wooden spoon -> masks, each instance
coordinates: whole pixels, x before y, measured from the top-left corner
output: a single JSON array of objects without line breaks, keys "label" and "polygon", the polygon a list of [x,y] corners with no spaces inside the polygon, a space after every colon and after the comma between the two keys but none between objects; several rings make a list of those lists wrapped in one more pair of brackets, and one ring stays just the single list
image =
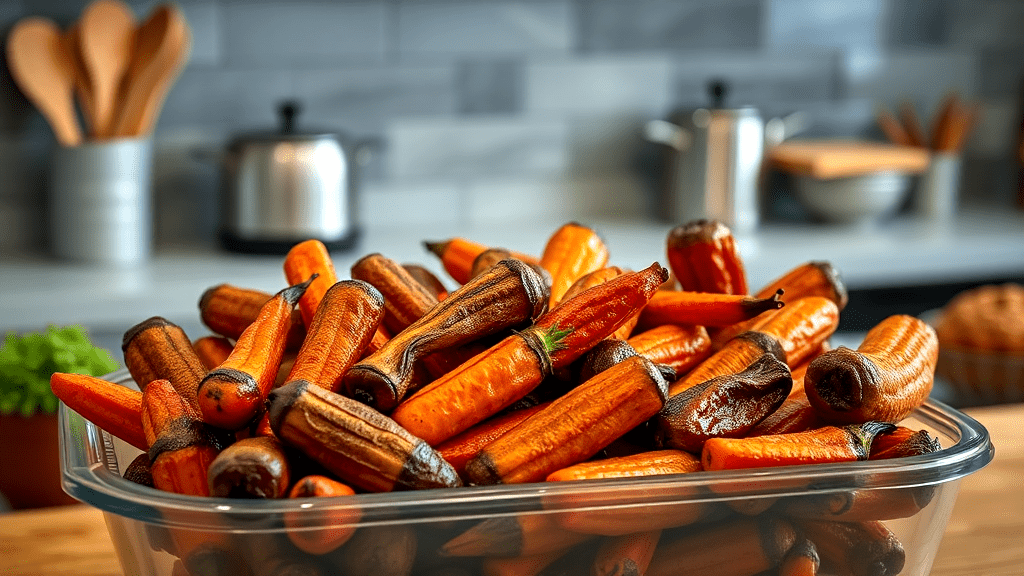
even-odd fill
[{"label": "wooden spoon", "polygon": [[93,134],[100,138],[109,137],[112,127],[120,84],[131,58],[132,38],[135,28],[134,16],[130,8],[118,0],[96,0],[85,9],[78,24],[79,49],[89,84],[92,102],[90,113],[93,123]]},{"label": "wooden spoon", "polygon": [[151,133],[167,93],[188,57],[191,44],[191,34],[187,23],[181,12],[174,6],[165,4],[156,7],[148,19],[136,30],[134,43],[133,56],[126,73],[120,111],[113,133],[119,137],[133,137]]},{"label": "wooden spoon", "polygon": [[21,90],[40,111],[50,124],[60,144],[67,147],[80,145],[82,136],[75,113],[72,94],[74,79],[69,56],[66,51],[59,29],[50,19],[31,17],[19,21],[11,31],[6,47],[8,63],[13,77]]},{"label": "wooden spoon", "polygon": [[87,130],[95,134],[96,121],[93,115],[94,110],[93,99],[87,72],[82,61],[79,46],[78,24],[74,22],[65,32],[62,38],[66,52],[69,56],[74,76],[74,87],[79,103],[79,109],[84,118]]}]

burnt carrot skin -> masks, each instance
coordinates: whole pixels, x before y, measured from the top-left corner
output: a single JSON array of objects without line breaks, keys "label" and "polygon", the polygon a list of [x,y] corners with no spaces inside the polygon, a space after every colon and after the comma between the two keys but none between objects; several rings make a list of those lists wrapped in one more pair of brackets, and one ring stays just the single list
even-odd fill
[{"label": "burnt carrot skin", "polygon": [[378,289],[385,299],[385,313],[383,325],[391,335],[396,335],[421,317],[438,302],[434,294],[418,282],[403,268],[397,263],[379,254],[375,253],[363,257],[351,266],[351,278],[369,283]]},{"label": "burnt carrot skin", "polygon": [[720,376],[694,386],[670,398],[655,419],[656,441],[661,446],[700,453],[705,442],[711,438],[735,438],[744,436],[755,426],[784,402],[792,387],[791,375],[787,365],[770,354],[766,354],[738,374]]},{"label": "burnt carrot skin", "polygon": [[55,373],[50,377],[50,387],[53,393],[70,408],[112,435],[142,450],[149,448],[142,425],[142,393],[132,389],[95,377],[77,374]]},{"label": "burnt carrot skin", "polygon": [[227,338],[220,336],[206,336],[196,340],[192,343],[193,349],[205,368],[209,370],[218,366],[226,360],[230,354],[234,346]]},{"label": "burnt carrot skin", "polygon": [[244,427],[262,412],[268,394],[276,379],[283,355],[294,307],[311,280],[300,283],[281,291],[262,308],[259,316],[239,338],[227,360],[204,377],[198,388],[199,407],[204,421],[214,426],[229,430],[238,430]]},{"label": "burnt carrot skin", "polygon": [[448,292],[447,288],[434,273],[421,265],[409,263],[405,263],[401,265],[414,279],[434,294],[438,301],[444,300],[447,296]]},{"label": "burnt carrot skin", "polygon": [[392,414],[395,421],[433,446],[486,419],[530,393],[553,370],[567,366],[609,335],[645,304],[668,274],[660,265],[654,264],[643,271],[624,275],[589,290],[546,313],[530,328],[508,337],[441,378],[422,388],[399,405]]},{"label": "burnt carrot skin", "polygon": [[475,484],[520,483],[541,481],[554,471],[587,459],[616,439],[660,411],[666,399],[667,384],[652,362],[641,356],[634,356],[617,364],[575,388],[486,447],[466,464],[466,476]]},{"label": "burnt carrot skin", "polygon": [[142,423],[147,442],[154,487],[166,491],[196,496],[210,496],[208,481],[208,470],[219,452],[213,440],[192,408],[184,401],[167,380],[155,380],[147,386],[142,399]]},{"label": "burnt carrot skin", "polygon": [[805,388],[809,401],[824,421],[831,423],[853,423],[871,420],[898,422],[906,417],[926,400],[931,390],[938,356],[938,340],[934,329],[915,317],[904,315],[889,316],[870,330],[856,351],[841,347],[822,354],[809,365],[805,381]]},{"label": "burnt carrot skin", "polygon": [[668,324],[632,335],[627,341],[636,352],[647,357],[656,363],[671,366],[680,376],[684,375],[711,355],[711,341],[707,331],[703,326],[680,326]]},{"label": "burnt carrot skin", "polygon": [[150,463],[148,454],[145,451],[134,458],[125,470],[122,476],[125,479],[150,488],[154,487],[152,475],[150,471]]},{"label": "burnt carrot skin", "polygon": [[153,380],[168,379],[178,392],[193,409],[198,409],[197,389],[207,370],[192,348],[191,342],[183,329],[161,317],[152,317],[128,329],[121,344],[126,367],[142,391]]},{"label": "burnt carrot skin", "polygon": [[344,280],[333,284],[323,296],[310,324],[306,338],[285,381],[303,380],[335,392],[341,389],[343,375],[357,362],[375,334],[384,314],[385,301],[379,291],[368,283],[357,280]]},{"label": "burnt carrot skin", "polygon": [[584,275],[607,266],[609,255],[607,247],[594,230],[576,223],[567,223],[554,232],[546,244],[540,260],[540,265],[550,273],[552,278],[551,295],[551,305],[552,309],[560,302],[571,285]]},{"label": "burnt carrot skin", "polygon": [[[424,246],[441,260],[443,267],[456,282],[464,285],[472,277],[471,272],[474,260],[483,252],[489,249],[488,246],[462,238],[457,237],[435,242],[425,241]],[[512,257],[529,264],[538,264],[539,262],[537,258],[522,253],[509,251]]]},{"label": "burnt carrot skin", "polygon": [[619,363],[638,354],[626,341],[610,337],[596,345],[573,364],[571,371],[575,376],[573,384],[580,384]]},{"label": "burnt carrot skin", "polygon": [[294,245],[285,256],[283,264],[284,275],[289,285],[299,284],[313,277],[306,290],[299,300],[298,307],[302,317],[304,326],[308,328],[311,324],[316,310],[328,289],[339,280],[331,257],[326,247],[320,240],[310,239]]},{"label": "burnt carrot skin", "polygon": [[566,481],[611,478],[621,478],[688,473],[702,470],[702,466],[699,458],[687,452],[673,449],[647,451],[633,455],[583,462],[552,472],[547,476],[546,481]]},{"label": "burnt carrot skin", "polygon": [[[248,326],[257,318],[261,309],[274,295],[263,291],[238,287],[226,284],[222,284],[206,289],[199,301],[200,316],[203,323],[215,333],[236,341]],[[287,341],[287,350],[297,351],[305,336],[305,325],[300,311],[296,308],[293,312],[293,319]]]},{"label": "burnt carrot skin", "polygon": [[784,362],[785,352],[777,340],[769,335],[758,332],[747,332],[734,338],[723,348],[710,356],[677,381],[670,384],[669,391],[670,397],[678,394],[689,388],[717,377],[739,373],[766,354],[770,354]]},{"label": "burnt carrot skin", "polygon": [[435,447],[436,451],[450,464],[454,467],[460,477],[465,478],[465,464],[480,452],[483,448],[550,404],[546,402],[520,410],[516,410],[495,417],[480,423],[446,440]]},{"label": "burnt carrot skin", "polygon": [[736,246],[734,237],[728,227],[718,221],[710,220],[698,220],[673,228],[669,233],[667,243],[667,253],[669,266],[681,285],[681,290],[722,294],[746,295],[748,291],[744,266]]},{"label": "burnt carrot skin", "polygon": [[766,311],[782,309],[785,304],[779,299],[782,295],[781,291],[767,298],[754,298],[743,295],[731,295],[684,291],[659,291],[651,300],[641,313],[638,325],[641,330],[648,329],[665,324],[715,326],[728,326],[760,315]]},{"label": "burnt carrot skin", "polygon": [[925,430],[915,431],[907,427],[897,426],[896,430],[890,433],[877,436],[872,444],[869,459],[875,460],[913,456],[935,452],[941,449],[941,444]]},{"label": "burnt carrot skin", "polygon": [[791,302],[783,309],[773,315],[762,324],[756,330],[773,337],[779,342],[786,354],[786,362],[792,368],[802,363],[812,354],[817,352],[838,327],[839,311],[836,305],[830,300],[820,297],[806,297]]},{"label": "burnt carrot skin", "polygon": [[[361,517],[359,507],[353,506],[348,508],[325,511],[318,515],[310,510],[304,510],[300,513],[294,512],[285,512],[283,519],[289,539],[299,549],[309,554],[322,555],[337,549],[351,538]],[[309,475],[298,480],[288,493],[288,498],[295,499],[353,496],[355,493],[353,488],[323,475]]]},{"label": "burnt carrot skin", "polygon": [[841,427],[828,426],[803,432],[746,438],[712,438],[706,441],[702,453],[702,463],[705,470],[720,470],[867,460],[872,440],[876,435],[892,430],[894,425],[883,422],[868,422],[860,425]]},{"label": "burnt carrot skin", "polygon": [[648,576],[675,576],[681,574],[714,574],[718,576],[751,576],[778,566],[797,539],[796,531],[791,523],[783,519],[766,515],[758,518],[744,518],[723,522],[699,531],[689,532],[679,538],[663,541],[656,550],[646,574]]},{"label": "burnt carrot skin", "polygon": [[826,425],[818,416],[816,412],[811,406],[802,391],[798,394],[791,394],[778,409],[756,425],[747,433],[748,437],[783,434],[802,432]]},{"label": "burnt carrot skin", "polygon": [[496,517],[482,521],[446,543],[441,548],[442,555],[453,556],[482,556],[508,558],[524,557],[567,549],[594,536],[570,532],[553,522],[548,514],[520,514],[515,516]]},{"label": "burnt carrot skin", "polygon": [[403,399],[410,388],[415,363],[426,355],[467,344],[473,341],[523,324],[537,318],[547,310],[548,293],[540,277],[527,265],[515,259],[505,259],[470,281],[433,307],[386,343],[380,350],[356,363],[344,376],[343,382],[348,395],[384,412],[389,412]]},{"label": "burnt carrot skin", "polygon": [[639,576],[645,574],[661,536],[662,530],[656,530],[636,533],[612,538],[605,541],[598,550],[591,573],[594,576]]},{"label": "burnt carrot skin", "polygon": [[837,522],[831,521],[797,520],[796,524],[814,543],[821,558],[822,565],[835,572],[844,576],[896,576],[903,570],[906,560],[906,556],[903,546],[892,532],[881,522],[876,521],[862,522]]},{"label": "burnt carrot skin", "polygon": [[210,494],[215,497],[271,499],[284,497],[290,485],[290,472],[288,460],[281,442],[272,435],[258,435],[253,437],[241,439],[222,450],[211,463],[208,473],[208,481]]},{"label": "burnt carrot skin", "polygon": [[778,571],[779,576],[817,576],[820,565],[820,558],[813,542],[805,538],[794,545],[784,557]]}]

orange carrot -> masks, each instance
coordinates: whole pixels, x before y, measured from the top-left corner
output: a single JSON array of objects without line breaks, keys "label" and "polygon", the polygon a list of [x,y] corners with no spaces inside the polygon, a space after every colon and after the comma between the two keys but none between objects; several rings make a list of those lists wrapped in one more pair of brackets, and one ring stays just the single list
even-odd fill
[{"label": "orange carrot", "polygon": [[937,439],[932,437],[926,430],[915,431],[907,427],[899,426],[892,433],[878,435],[872,444],[869,459],[873,460],[913,456],[935,452],[941,449],[941,445]]},{"label": "orange carrot", "polygon": [[822,345],[835,331],[838,326],[839,316],[838,307],[830,300],[820,297],[806,297],[790,302],[786,307],[770,317],[755,330],[773,337],[779,342],[785,352],[786,362],[791,368],[797,366],[820,349]]},{"label": "orange carrot", "polygon": [[817,576],[820,565],[820,559],[815,546],[811,540],[804,539],[795,544],[784,557],[779,568],[779,576]]},{"label": "orange carrot", "polygon": [[[360,509],[354,504],[348,507],[331,506],[317,514],[316,503],[309,509],[304,509],[299,512],[285,512],[284,522],[289,539],[299,549],[310,554],[322,555],[338,548],[352,537],[361,516]],[[352,488],[342,483],[322,475],[309,475],[297,481],[288,494],[289,498],[296,499],[350,496],[356,494]]]},{"label": "orange carrot", "polygon": [[700,459],[689,453],[680,450],[669,449],[644,452],[638,454],[579,463],[553,472],[547,476],[546,481],[566,481],[605,478],[621,478],[695,472],[702,470]]},{"label": "orange carrot", "polygon": [[631,336],[627,341],[637,353],[647,357],[656,363],[671,366],[679,376],[684,375],[711,355],[711,342],[706,329],[702,326],[681,326],[666,324]]},{"label": "orange carrot", "polygon": [[446,543],[441,548],[441,554],[448,556],[484,556],[508,558],[530,556],[566,549],[593,537],[588,535],[569,532],[551,520],[550,515],[533,513],[513,516],[499,516],[482,521]]},{"label": "orange carrot", "polygon": [[731,232],[724,224],[711,220],[697,220],[675,228],[669,232],[667,247],[669,267],[678,279],[682,290],[723,294],[746,295],[748,291],[744,267]]},{"label": "orange carrot", "polygon": [[807,431],[824,425],[813,408],[809,404],[805,394],[801,390],[799,393],[790,395],[777,410],[756,425],[747,433],[747,437],[784,434]]},{"label": "orange carrot", "polygon": [[[584,275],[571,285],[561,299],[566,300],[575,296],[588,289],[608,281],[614,278],[626,273],[626,271],[616,266],[609,266]],[[639,312],[613,333],[612,337],[617,339],[624,340],[628,338],[634,329],[639,319]]]},{"label": "orange carrot", "polygon": [[[236,341],[245,329],[257,318],[261,309],[275,295],[258,290],[241,288],[225,284],[221,284],[207,289],[202,295],[199,302],[200,316],[203,323],[214,333]],[[287,349],[291,351],[297,351],[305,336],[305,327],[300,309],[295,309],[288,338]]]},{"label": "orange carrot", "polygon": [[234,346],[227,338],[220,336],[207,336],[198,339],[192,343],[193,349],[206,369],[210,370],[218,366],[226,360],[230,354]]},{"label": "orange carrot", "polygon": [[155,380],[147,386],[142,398],[142,425],[149,448],[151,471],[155,488],[171,492],[197,496],[209,496],[208,471],[218,452],[214,442],[192,409],[178,394],[167,380]]},{"label": "orange carrot", "polygon": [[770,354],[781,360],[785,360],[785,353],[778,341],[769,335],[758,332],[746,332],[731,340],[727,346],[716,352],[699,364],[683,377],[675,382],[670,384],[669,395],[674,396],[696,385],[721,376],[736,374],[745,369],[765,354]]},{"label": "orange carrot", "polygon": [[149,447],[142,427],[142,393],[106,380],[85,375],[76,374],[54,373],[50,379],[50,387],[54,394],[70,408],[112,435],[123,440],[140,449],[145,450]]},{"label": "orange carrot", "polygon": [[483,448],[550,404],[546,402],[541,404],[509,412],[487,420],[452,437],[439,444],[435,448],[438,453],[455,468],[462,478],[465,473],[465,464],[480,452]]},{"label": "orange carrot", "polygon": [[438,302],[434,294],[414,279],[407,271],[394,261],[374,252],[360,259],[351,267],[351,275],[353,279],[364,281],[376,288],[384,297],[386,311],[382,324],[393,337],[421,317]]},{"label": "orange carrot", "polygon": [[646,574],[648,576],[674,576],[680,574],[713,574],[717,576],[751,576],[777,566],[796,540],[796,532],[791,524],[783,519],[766,515],[758,518],[741,518],[710,526],[702,530],[688,531],[681,537],[671,538],[666,534],[656,550]]},{"label": "orange carrot", "polygon": [[593,576],[615,576],[640,575],[645,574],[653,556],[661,535],[661,530],[654,530],[625,535],[606,540],[599,549],[591,572]]},{"label": "orange carrot", "polygon": [[[488,249],[487,246],[462,238],[452,238],[448,240],[437,242],[424,242],[425,247],[440,258],[444,268],[455,281],[464,285],[470,279],[473,262],[478,255]],[[540,262],[534,257],[516,252],[510,252],[512,257],[532,265]]]},{"label": "orange carrot", "polygon": [[781,291],[768,298],[758,299],[742,295],[731,295],[681,291],[659,291],[652,298],[641,314],[638,325],[641,330],[648,329],[665,324],[715,326],[728,326],[757,316],[767,311],[781,309],[785,304],[778,299],[782,295]]},{"label": "orange carrot", "polygon": [[290,249],[284,260],[283,266],[286,279],[289,285],[296,285],[314,276],[298,303],[303,320],[303,324],[308,328],[311,324],[316,311],[328,289],[336,283],[338,279],[331,257],[326,247],[320,240],[311,239],[297,244]]},{"label": "orange carrot", "polygon": [[551,300],[551,309],[560,302],[571,285],[586,274],[605,267],[609,256],[607,248],[599,236],[591,229],[576,223],[568,223],[559,228],[548,240],[540,260],[540,265],[552,275]]}]

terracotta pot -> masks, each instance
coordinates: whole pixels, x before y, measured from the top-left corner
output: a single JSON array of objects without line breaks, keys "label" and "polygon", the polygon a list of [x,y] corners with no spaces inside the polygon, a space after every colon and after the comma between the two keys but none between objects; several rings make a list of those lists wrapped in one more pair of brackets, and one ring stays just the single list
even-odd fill
[{"label": "terracotta pot", "polygon": [[0,416],[0,491],[13,509],[35,508],[71,504],[77,501],[62,491],[59,461],[58,424],[56,414],[38,414],[28,418],[17,415]]}]

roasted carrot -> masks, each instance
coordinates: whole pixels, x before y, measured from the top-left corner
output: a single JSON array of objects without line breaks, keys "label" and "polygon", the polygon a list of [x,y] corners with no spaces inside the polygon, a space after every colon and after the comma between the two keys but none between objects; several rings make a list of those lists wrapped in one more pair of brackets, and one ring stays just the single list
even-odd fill
[{"label": "roasted carrot", "polygon": [[632,335],[627,341],[636,352],[647,357],[657,364],[665,364],[674,368],[679,376],[684,375],[711,355],[711,343],[707,330],[702,326],[679,326],[668,324]]},{"label": "roasted carrot", "polygon": [[544,507],[551,510],[554,521],[564,529],[579,533],[609,536],[621,536],[641,532],[681,527],[713,522],[722,518],[726,514],[724,506],[701,498],[699,490],[662,485],[646,490],[641,502],[635,497],[624,497],[613,493],[593,492],[585,493],[573,492],[545,494]]},{"label": "roasted carrot", "polygon": [[325,245],[320,240],[310,239],[294,245],[284,257],[283,268],[288,285],[294,285],[304,282],[309,278],[314,277],[299,300],[298,307],[303,319],[303,325],[308,328],[311,324],[316,311],[328,289],[339,280],[330,255]]},{"label": "roasted carrot", "polygon": [[583,462],[552,472],[547,476],[546,481],[565,481],[608,478],[621,478],[695,472],[703,469],[699,458],[687,452],[671,449],[643,452],[635,455]]},{"label": "roasted carrot", "polygon": [[696,220],[672,229],[668,235],[667,252],[669,266],[681,285],[681,290],[722,294],[746,295],[748,291],[744,267],[732,234],[728,227],[718,221],[710,220]]},{"label": "roasted carrot", "polygon": [[697,531],[687,532],[681,537],[662,542],[656,551],[647,572],[646,576],[675,576],[679,574],[714,574],[718,576],[751,576],[779,565],[796,540],[796,532],[793,526],[786,520],[767,515],[756,518],[743,518],[729,521]]},{"label": "roasted carrot", "polygon": [[262,308],[259,317],[241,335],[227,360],[204,377],[198,388],[199,407],[204,421],[212,425],[229,430],[239,430],[249,423],[263,410],[266,397],[275,381],[285,349],[285,344],[295,305],[312,279],[308,279],[303,283],[294,285],[281,291]]},{"label": "roasted carrot", "polygon": [[349,576],[413,576],[414,563],[417,555],[419,537],[413,525],[392,523],[383,525],[372,525],[359,528],[347,543],[335,553],[330,554],[331,560],[327,563],[332,569],[328,575],[338,574]]},{"label": "roasted carrot", "polygon": [[166,491],[197,496],[210,496],[207,478],[210,466],[218,453],[213,439],[203,426],[197,415],[173,388],[168,380],[152,381],[143,393],[142,402],[142,423],[149,449],[150,468],[155,488]]},{"label": "roasted carrot", "polygon": [[637,355],[636,351],[625,341],[610,336],[596,345],[573,364],[571,371],[574,375],[572,384],[576,385],[586,381],[600,373],[625,360]]},{"label": "roasted carrot", "polygon": [[272,435],[258,435],[253,437],[241,439],[221,451],[211,463],[208,473],[209,490],[212,496],[234,498],[258,498],[262,499],[283,498],[287,493],[290,482],[289,463],[281,442]]},{"label": "roasted carrot", "polygon": [[893,533],[881,522],[847,522],[797,520],[797,525],[814,543],[821,558],[822,565],[830,572],[845,576],[895,576],[902,572],[906,559],[906,555],[902,545]]},{"label": "roasted carrot", "polygon": [[506,259],[465,284],[397,334],[378,351],[355,364],[345,375],[343,381],[348,395],[384,412],[389,412],[404,398],[410,387],[414,364],[428,354],[460,346],[523,324],[537,318],[547,310],[548,294],[539,276],[527,265],[515,259]]},{"label": "roasted carrot", "polygon": [[870,330],[856,351],[841,347],[822,354],[809,365],[805,381],[805,388],[809,401],[824,421],[831,423],[854,423],[872,420],[899,422],[925,401],[931,390],[938,356],[938,341],[934,330],[920,319],[905,315],[889,316]]},{"label": "roasted carrot", "polygon": [[653,556],[661,535],[661,530],[652,530],[607,539],[598,550],[591,573],[594,576],[640,576],[645,574]]},{"label": "roasted carrot", "polygon": [[544,403],[499,415],[478,424],[446,440],[435,447],[436,451],[464,478],[465,464],[480,452],[483,448],[547,406],[550,402]]},{"label": "roasted carrot", "polygon": [[755,426],[784,402],[792,387],[791,374],[786,364],[770,354],[765,354],[744,370],[732,375],[723,375],[691,387],[670,398],[661,412],[655,417],[656,441],[661,446],[700,453],[705,441],[711,438],[735,438],[744,436]]},{"label": "roasted carrot", "polygon": [[401,265],[414,279],[434,294],[438,301],[444,300],[447,297],[448,291],[447,287],[442,283],[440,279],[429,270],[421,265],[409,263],[405,263]]},{"label": "roasted carrot", "polygon": [[713,438],[706,441],[702,453],[702,463],[705,470],[719,470],[867,460],[872,440],[876,435],[893,429],[893,425],[885,422],[868,422],[863,424],[843,427],[828,426],[804,432],[745,438]]},{"label": "roasted carrot", "polygon": [[218,366],[226,360],[232,351],[234,346],[232,342],[226,338],[221,336],[206,336],[195,340],[192,344],[193,349],[205,368],[209,370]]},{"label": "roasted carrot", "polygon": [[[616,266],[609,266],[589,273],[584,275],[571,285],[562,298],[562,300],[567,300],[589,289],[628,272]],[[639,313],[637,313],[613,333],[612,337],[622,340],[627,339],[631,334],[639,320]]]},{"label": "roasted carrot", "polygon": [[548,241],[541,256],[540,263],[552,276],[551,297],[551,307],[553,308],[560,302],[571,285],[584,275],[607,266],[609,256],[607,248],[595,231],[585,226],[575,223],[567,223],[554,232]]},{"label": "roasted carrot", "polygon": [[193,409],[197,409],[197,389],[207,370],[192,348],[191,342],[182,328],[161,317],[152,317],[128,329],[125,334],[122,343],[122,350],[126,366],[141,391],[153,380],[168,379],[182,397]]},{"label": "roasted carrot", "polygon": [[927,485],[882,489],[841,491],[819,495],[811,494],[789,498],[779,508],[780,512],[795,518],[805,518],[815,520],[832,520],[844,522],[853,522],[907,518],[915,515],[928,505],[936,493],[938,486],[934,484]]},{"label": "roasted carrot", "polygon": [[651,300],[640,315],[638,327],[641,331],[665,324],[713,326],[728,326],[758,316],[766,311],[782,309],[785,304],[779,299],[782,295],[781,291],[770,297],[761,299],[742,295],[732,295],[682,291],[659,291]]},{"label": "roasted carrot", "polygon": [[[261,309],[274,295],[263,291],[237,287],[225,283],[207,289],[200,298],[199,307],[202,322],[216,334],[235,340],[239,338],[244,330],[258,317]],[[297,351],[305,336],[305,327],[300,310],[296,308],[293,312],[293,318],[287,339],[287,350]]]},{"label": "roasted carrot", "polygon": [[443,545],[440,550],[442,554],[450,556],[488,556],[508,558],[528,556],[563,550],[593,537],[568,531],[552,521],[550,515],[534,513],[495,517],[482,521]]},{"label": "roasted carrot", "polygon": [[391,337],[386,328],[381,323],[378,327],[363,353],[363,358],[379,350]]},{"label": "roasted carrot", "polygon": [[470,270],[469,278],[471,279],[481,274],[502,260],[513,258],[512,254],[507,250],[500,248],[488,248],[478,254],[473,260]]},{"label": "roasted carrot", "polygon": [[779,568],[779,576],[817,576],[820,565],[820,559],[816,548],[813,542],[805,538],[796,543],[785,555]]},{"label": "roasted carrot", "polygon": [[53,393],[70,408],[112,435],[144,451],[149,447],[142,425],[142,393],[132,389],[95,377],[77,374],[53,373],[50,379],[50,387]]},{"label": "roasted carrot", "polygon": [[[330,506],[318,514],[316,510],[316,501],[311,507],[300,512],[286,512],[283,519],[289,539],[298,549],[311,554],[322,555],[338,548],[352,537],[361,516],[360,509],[354,505],[347,507]],[[309,475],[298,480],[288,493],[288,498],[297,499],[350,496],[356,494],[350,487],[328,477],[320,475]]]},{"label": "roasted carrot", "polygon": [[677,381],[670,384],[669,395],[674,396],[689,388],[717,377],[739,373],[767,353],[779,359],[785,361],[785,351],[776,339],[768,335],[758,332],[746,332],[731,340],[728,345],[710,356]]},{"label": "roasted carrot", "polygon": [[[431,252],[440,258],[443,266],[452,278],[460,284],[465,284],[471,277],[472,264],[478,255],[489,248],[485,245],[462,238],[455,237],[444,241],[433,242],[425,241],[424,246]],[[510,251],[511,256],[528,264],[535,264],[539,263],[537,258],[521,253]]]},{"label": "roasted carrot", "polygon": [[791,368],[799,365],[812,354],[818,351],[822,345],[835,331],[838,326],[839,312],[835,304],[826,298],[818,297],[805,297],[789,303],[785,308],[779,311],[757,327],[756,331],[772,336],[779,342],[786,354],[786,362]]},{"label": "roasted carrot", "polygon": [[375,253],[363,257],[351,267],[351,278],[366,282],[377,288],[384,297],[386,310],[383,323],[389,333],[395,335],[417,320],[438,302],[433,293],[419,283],[403,268],[395,262],[379,254]]},{"label": "roasted carrot", "polygon": [[933,438],[926,430],[915,431],[906,427],[898,426],[892,433],[878,435],[872,444],[869,459],[875,460],[913,456],[935,452],[942,448],[937,438]]},{"label": "roasted carrot", "polygon": [[251,569],[254,576],[330,576],[320,567],[320,559],[299,551],[292,544],[287,537],[277,532],[257,532],[248,535],[238,543],[237,549],[244,557]]},{"label": "roasted carrot", "polygon": [[565,367],[609,335],[644,305],[667,275],[667,271],[656,263],[643,271],[624,275],[591,289],[543,315],[534,326],[507,338],[471,359],[452,372],[426,386],[405,400],[392,414],[396,422],[431,445],[435,445],[495,414],[525,396],[555,369]]},{"label": "roasted carrot", "polygon": [[335,392],[341,389],[343,375],[357,362],[374,335],[384,315],[385,303],[379,291],[368,283],[358,280],[344,280],[333,284],[323,296],[309,326],[306,338],[285,381],[303,380]]},{"label": "roasted carrot", "polygon": [[805,395],[801,392],[786,399],[778,409],[756,425],[747,433],[748,437],[784,434],[807,431],[825,425],[818,416],[816,411],[811,407]]}]

